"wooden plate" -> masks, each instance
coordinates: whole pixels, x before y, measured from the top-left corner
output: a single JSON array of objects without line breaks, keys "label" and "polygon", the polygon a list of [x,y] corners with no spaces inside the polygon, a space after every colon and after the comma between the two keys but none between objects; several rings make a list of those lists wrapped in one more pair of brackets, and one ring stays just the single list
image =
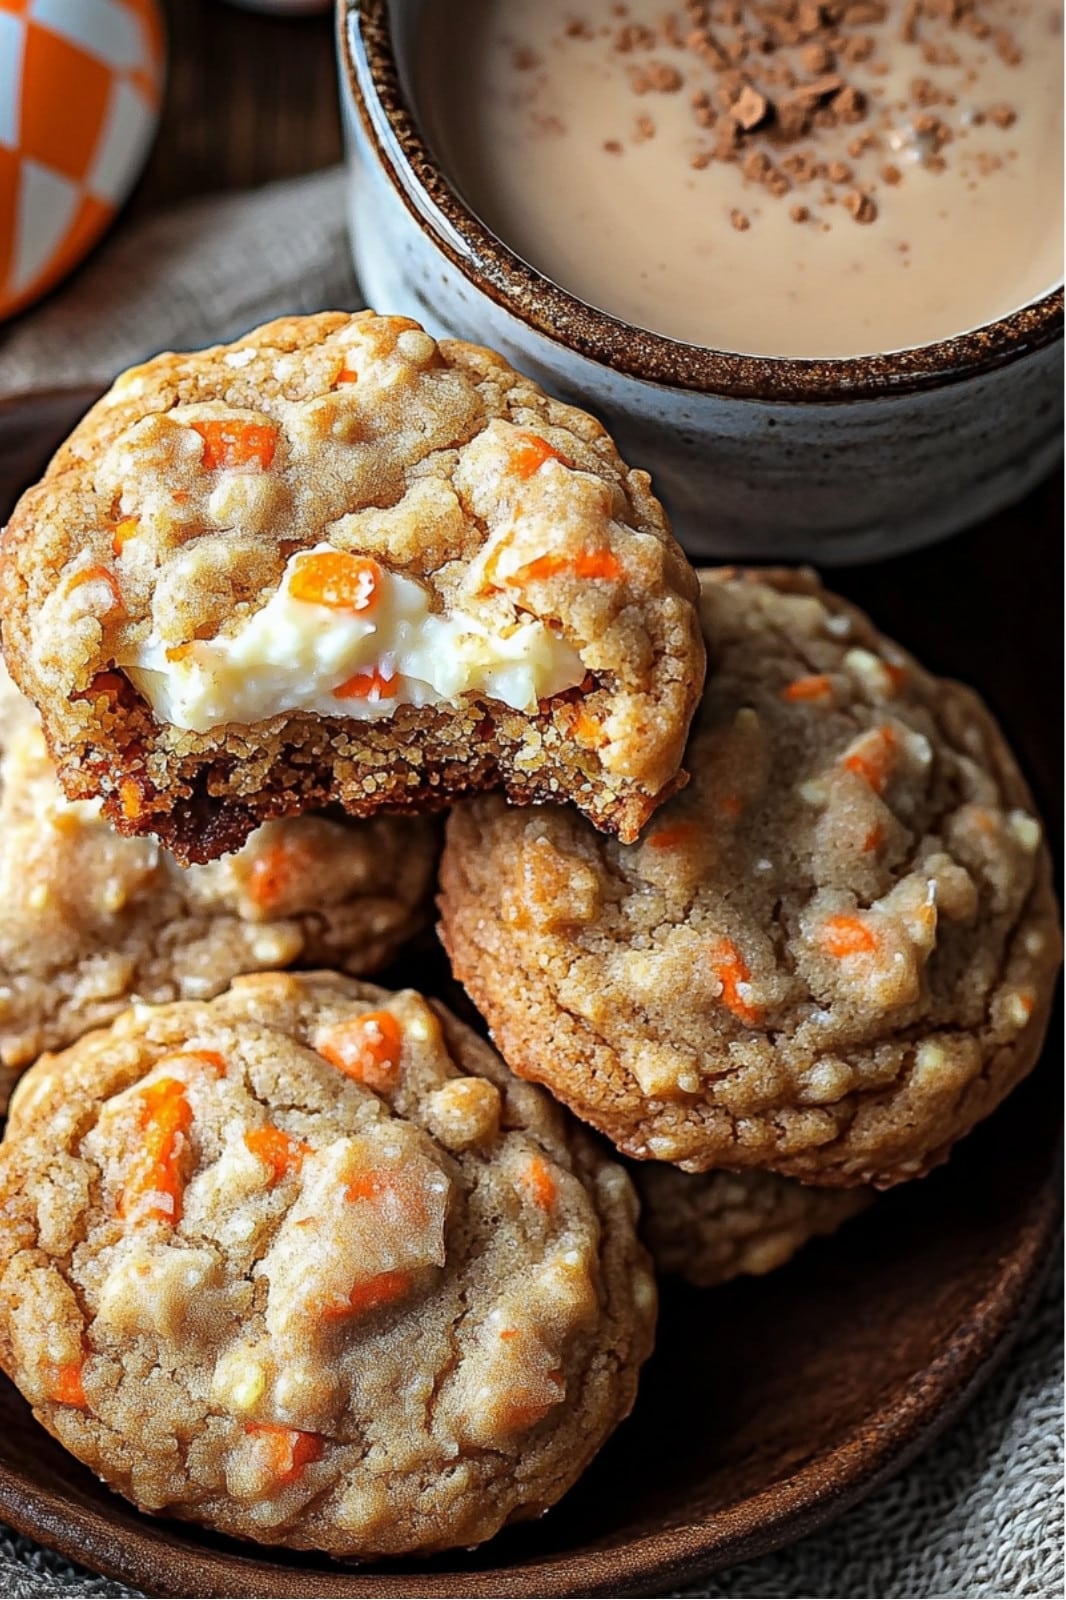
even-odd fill
[{"label": "wooden plate", "polygon": [[[513,1528],[472,1554],[359,1568],[245,1545],[141,1515],[107,1490],[37,1427],[13,1386],[0,1381],[0,1517],[66,1556],[159,1596],[644,1596],[779,1546],[827,1522],[896,1472],[957,1414],[1008,1347],[1030,1307],[1056,1246],[1060,1212],[1059,1071],[1051,1048],[1032,1079],[932,1177],[890,1193],[833,1239],[814,1244],[783,1272],[704,1293],[667,1285],[656,1353],[646,1371],[637,1408],[570,1495],[540,1523]],[[879,621],[939,667],[978,682],[1014,733],[1048,815],[1058,815],[1056,742],[1062,723],[1057,694],[1058,584],[1049,581],[1047,564],[1060,562],[1061,511],[1052,485],[1017,512],[949,546],[858,573],[832,575],[835,585],[871,607]],[[447,976],[429,952],[395,975],[441,991]],[[46,455],[37,405],[35,451]]]}]

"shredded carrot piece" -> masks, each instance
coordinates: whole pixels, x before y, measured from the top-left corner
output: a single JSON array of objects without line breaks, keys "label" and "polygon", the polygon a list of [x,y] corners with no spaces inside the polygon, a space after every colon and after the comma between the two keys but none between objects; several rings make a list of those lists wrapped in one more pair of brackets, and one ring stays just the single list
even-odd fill
[{"label": "shredded carrot piece", "polygon": [[161,1058],[156,1066],[192,1062],[204,1065],[221,1077],[226,1076],[228,1064],[224,1056],[219,1052],[211,1050],[194,1050],[174,1051]]},{"label": "shredded carrot piece", "polygon": [[654,850],[669,850],[684,844],[694,837],[698,831],[695,823],[691,821],[681,821],[664,827],[649,835],[646,842]]},{"label": "shredded carrot piece", "polygon": [[346,366],[341,368],[334,381],[334,387],[341,385],[352,384],[358,382],[358,372]]},{"label": "shredded carrot piece", "polygon": [[316,1040],[315,1049],[329,1062],[351,1078],[379,1092],[385,1092],[395,1087],[399,1080],[403,1038],[402,1028],[393,1014],[385,1010],[367,1012],[337,1024],[321,1033]]},{"label": "shredded carrot piece", "polygon": [[143,1137],[141,1148],[136,1154],[118,1201],[118,1216],[128,1218],[147,1199],[143,1214],[176,1225],[181,1215],[182,1189],[179,1158],[193,1116],[185,1095],[185,1085],[178,1079],[162,1077],[141,1090],[142,1108],[140,1121]]},{"label": "shredded carrot piece", "polygon": [[811,674],[796,678],[781,691],[781,699],[790,702],[811,702],[826,699],[832,695],[832,683],[827,674]]},{"label": "shredded carrot piece", "polygon": [[112,528],[112,549],[116,557],[120,556],[123,548],[130,538],[135,536],[139,527],[139,518],[134,515],[120,519]]},{"label": "shredded carrot piece", "polygon": [[329,1322],[353,1315],[360,1316],[396,1302],[409,1294],[414,1282],[413,1274],[403,1271],[386,1271],[353,1286],[346,1301],[338,1305],[329,1305],[322,1308],[322,1316]]},{"label": "shredded carrot piece", "polygon": [[68,593],[86,584],[96,582],[106,583],[112,594],[112,605],[109,609],[123,609],[122,595],[115,575],[103,566],[93,566],[77,573],[69,580]]},{"label": "shredded carrot piece", "polygon": [[254,856],[248,865],[245,886],[250,899],[261,909],[268,911],[274,908],[299,886],[309,871],[318,864],[318,857],[305,841],[284,833]]},{"label": "shredded carrot piece", "polygon": [[304,556],[296,565],[289,581],[289,593],[293,599],[338,610],[365,611],[373,605],[384,576],[382,568],[373,559],[358,557],[339,550]]},{"label": "shredded carrot piece", "polygon": [[368,671],[356,673],[333,691],[333,697],[340,699],[357,699],[375,701],[393,698],[397,691],[395,686],[397,681],[395,674],[385,677],[376,666]]},{"label": "shredded carrot piece", "polygon": [[277,1425],[248,1423],[244,1428],[248,1434],[265,1438],[268,1442],[272,1476],[277,1484],[287,1484],[298,1478],[307,1465],[321,1458],[324,1448],[324,1441],[320,1435]]},{"label": "shredded carrot piece", "polygon": [[516,1432],[530,1428],[543,1419],[562,1399],[565,1393],[564,1379],[562,1369],[553,1369],[547,1376],[549,1381],[558,1387],[559,1394],[551,1400],[538,1402],[514,1402],[504,1408],[502,1419],[505,1431]]},{"label": "shredded carrot piece", "polygon": [[885,841],[885,831],[881,824],[877,823],[867,832],[862,845],[863,852],[870,852],[878,850]]},{"label": "shredded carrot piece", "polygon": [[898,694],[908,681],[908,670],[905,666],[883,660],[883,665],[891,682],[893,694]]},{"label": "shredded carrot piece", "polygon": [[570,734],[580,744],[589,748],[598,748],[606,742],[606,738],[598,721],[593,715],[583,708],[579,708],[574,712],[570,725]]},{"label": "shredded carrot piece", "polygon": [[346,1190],[346,1198],[353,1203],[363,1200],[377,1200],[393,1191],[394,1187],[389,1175],[372,1169],[358,1174],[349,1184]]},{"label": "shredded carrot piece", "polygon": [[49,1398],[58,1403],[88,1410],[88,1404],[83,1385],[83,1363],[79,1361],[74,1363],[57,1364],[48,1363],[45,1370],[48,1381]]},{"label": "shredded carrot piece", "polygon": [[519,568],[505,580],[509,585],[520,586],[533,581],[539,581],[563,574],[571,574],[581,579],[616,581],[622,577],[623,569],[616,555],[610,549],[583,550],[574,557],[548,553]]},{"label": "shredded carrot piece", "polygon": [[1020,1005],[1027,1016],[1031,1014],[1033,1010],[1035,1001],[1032,992],[1027,990],[1017,992],[1017,999]]},{"label": "shredded carrot piece", "polygon": [[568,468],[572,467],[572,463],[561,453],[540,436],[530,432],[522,432],[517,435],[511,453],[511,464],[514,475],[523,480],[528,480],[549,459],[558,461]]},{"label": "shredded carrot piece", "polygon": [[251,423],[238,419],[213,419],[192,423],[192,428],[203,438],[202,465],[207,471],[252,466],[265,470],[272,465],[278,442],[278,429],[272,425]]},{"label": "shredded carrot piece", "polygon": [[554,1400],[540,1403],[513,1403],[504,1409],[502,1420],[505,1431],[510,1432],[523,1431],[532,1427],[546,1416],[558,1402]]},{"label": "shredded carrot piece", "polygon": [[167,661],[178,662],[189,657],[194,648],[194,641],[190,641],[166,649],[165,653]]},{"label": "shredded carrot piece", "polygon": [[760,1021],[761,1011],[739,993],[738,985],[749,982],[751,972],[737,947],[730,939],[721,939],[713,944],[710,953],[712,969],[721,984],[721,998],[726,1007],[740,1020],[746,1024],[752,1025]]},{"label": "shredded carrot piece", "polygon": [[819,935],[819,941],[830,956],[840,960],[855,955],[869,953],[877,949],[877,938],[867,924],[857,917],[841,914],[828,917],[822,925]]},{"label": "shredded carrot piece", "polygon": [[120,806],[123,816],[129,820],[135,820],[142,815],[144,808],[144,798],[140,782],[131,776],[122,780],[119,786],[119,798]]},{"label": "shredded carrot piece", "polygon": [[870,731],[842,761],[843,768],[863,778],[875,792],[881,793],[887,783],[898,752],[898,739],[894,730],[887,725]]},{"label": "shredded carrot piece", "polygon": [[499,1336],[501,1340],[510,1341],[519,1337],[519,1330],[514,1328],[509,1328],[500,1331]]},{"label": "shredded carrot piece", "polygon": [[558,1195],[558,1187],[554,1177],[544,1160],[539,1156],[534,1155],[530,1160],[522,1175],[521,1181],[533,1202],[538,1208],[546,1212],[552,1210]]},{"label": "shredded carrot piece", "polygon": [[282,1129],[268,1124],[244,1133],[244,1143],[251,1153],[261,1159],[271,1170],[270,1184],[271,1188],[287,1175],[299,1173],[305,1154],[310,1153],[310,1147],[286,1134]]},{"label": "shredded carrot piece", "polygon": [[845,769],[860,776],[877,792],[881,792],[885,786],[898,750],[898,739],[893,729],[887,726],[871,731],[850,754],[846,755],[842,763]]}]

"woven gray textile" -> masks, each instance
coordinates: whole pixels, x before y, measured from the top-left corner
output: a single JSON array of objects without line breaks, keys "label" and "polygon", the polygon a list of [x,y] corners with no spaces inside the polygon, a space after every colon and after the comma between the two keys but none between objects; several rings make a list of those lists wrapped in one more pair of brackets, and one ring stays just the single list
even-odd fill
[{"label": "woven gray textile", "polygon": [[[733,1568],[683,1592],[690,1596],[832,1600],[945,1597],[1058,1597],[1066,1593],[1063,1559],[1062,1276],[1057,1271],[1007,1362],[959,1421],[910,1468],[830,1528],[773,1555]],[[107,382],[122,367],[166,347],[187,348],[234,337],[273,315],[358,304],[345,248],[343,174],[333,171],[244,195],[202,202],[147,220],[120,233],[59,296],[0,336],[0,397],[43,387]],[[7,1596],[128,1596],[136,1592],[73,1567],[58,1556],[0,1527],[0,1594]]]}]

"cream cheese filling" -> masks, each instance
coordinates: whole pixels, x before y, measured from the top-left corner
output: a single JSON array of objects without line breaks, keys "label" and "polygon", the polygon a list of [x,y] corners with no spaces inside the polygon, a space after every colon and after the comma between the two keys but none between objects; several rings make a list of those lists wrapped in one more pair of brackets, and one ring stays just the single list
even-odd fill
[{"label": "cream cheese filling", "polygon": [[[419,583],[324,543],[289,558],[280,586],[265,605],[224,636],[173,646],[153,635],[119,663],[148,700],[158,720],[201,734],[224,724],[251,725],[294,710],[367,721],[388,718],[401,705],[432,706],[473,695],[499,701],[519,711],[535,712],[538,701],[581,683],[586,671],[577,651],[539,619],[518,619],[504,629],[492,628],[466,611],[431,613],[429,591]],[[324,598],[306,598],[317,589],[311,577],[322,567],[325,556],[331,580],[317,586]]]}]

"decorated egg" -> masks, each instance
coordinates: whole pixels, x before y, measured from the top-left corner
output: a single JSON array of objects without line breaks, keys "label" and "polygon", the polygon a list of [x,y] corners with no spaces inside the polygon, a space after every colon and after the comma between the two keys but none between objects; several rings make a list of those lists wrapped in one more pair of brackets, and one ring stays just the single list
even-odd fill
[{"label": "decorated egg", "polygon": [[149,150],[158,118],[164,71],[164,36],[156,0],[0,0],[0,318],[11,314],[44,293],[79,262],[108,225],[132,187]]}]

